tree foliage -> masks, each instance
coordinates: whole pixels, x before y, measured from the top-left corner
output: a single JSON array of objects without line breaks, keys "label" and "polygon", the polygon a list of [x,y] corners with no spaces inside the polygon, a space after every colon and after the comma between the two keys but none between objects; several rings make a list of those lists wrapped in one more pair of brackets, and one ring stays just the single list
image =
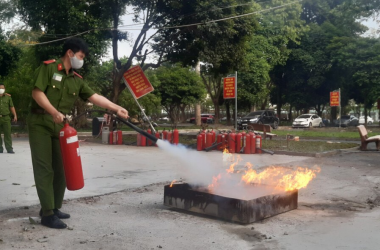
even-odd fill
[{"label": "tree foliage", "polygon": [[155,95],[159,96],[161,100],[161,104],[168,114],[172,122],[175,124],[180,121],[180,111],[188,105],[193,104],[205,97],[205,90],[200,78],[193,69],[187,67],[183,67],[179,65],[172,65],[166,64],[157,69],[148,72],[149,79],[151,80],[155,88]]},{"label": "tree foliage", "polygon": [[[249,111],[253,106],[263,109],[267,106],[269,93],[273,90],[274,81],[276,80],[273,75],[275,66],[284,66],[291,51],[289,47],[289,43],[298,44],[301,36],[307,29],[300,17],[302,10],[302,4],[293,4],[272,12],[260,14],[257,18],[259,23],[259,27],[250,40],[246,56],[248,64],[242,73],[239,78],[239,106]],[[290,3],[292,1],[273,1],[265,4],[262,8],[266,9]]]},{"label": "tree foliage", "polygon": [[20,49],[12,45],[8,40],[2,33],[1,26],[0,29],[0,77],[2,76],[6,76],[12,68],[14,68],[19,58],[21,53]]},{"label": "tree foliage", "polygon": [[[315,108],[320,115],[324,109],[329,100],[329,92],[342,87],[343,99],[342,105],[347,104],[349,99],[353,73],[352,69],[345,68],[337,63],[337,52],[339,45],[335,47],[332,45],[342,38],[352,40],[361,40],[360,34],[364,33],[367,29],[358,21],[361,18],[370,16],[379,9],[380,2],[363,0],[356,1],[330,0],[321,0],[311,1],[307,0],[303,2],[303,10],[301,17],[310,27],[309,31],[303,34],[299,43],[291,43],[288,48],[291,52],[289,58],[284,65],[280,65],[275,68],[272,78],[275,84],[275,88],[272,94],[272,102],[280,106],[284,103],[288,103],[297,109],[307,111],[311,108]],[[354,58],[356,53],[347,53],[347,56]]]},{"label": "tree foliage", "polygon": [[112,17],[104,14],[101,7],[100,1],[86,1],[64,0],[60,1],[50,0],[35,1],[23,0],[19,0],[17,5],[21,18],[31,27],[31,31],[36,32],[42,32],[37,41],[42,44],[34,46],[36,58],[40,61],[62,57],[62,45],[66,37],[83,33],[81,36],[89,45],[90,49],[90,53],[86,60],[83,71],[84,73],[88,71],[91,66],[96,64],[107,49],[107,41],[110,37],[110,32],[104,29],[109,27]]}]

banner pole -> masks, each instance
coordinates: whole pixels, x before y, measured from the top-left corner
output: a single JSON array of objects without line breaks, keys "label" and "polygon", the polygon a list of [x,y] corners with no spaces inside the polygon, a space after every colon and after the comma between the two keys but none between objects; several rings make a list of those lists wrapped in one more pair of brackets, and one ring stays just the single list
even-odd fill
[{"label": "banner pole", "polygon": [[340,120],[339,125],[339,129],[341,126],[341,108],[342,110],[341,105],[341,90],[339,87],[339,112],[340,110],[339,115],[340,117],[339,122]]},{"label": "banner pole", "polygon": [[237,123],[237,118],[238,116],[237,111],[238,113],[237,105],[238,101],[237,103],[237,70],[235,73],[235,128],[236,132],[238,130]]},{"label": "banner pole", "polygon": [[130,88],[124,77],[123,78],[124,84],[127,86],[134,99],[135,100],[143,115],[149,124],[152,130],[152,133],[156,134],[156,130],[155,130],[153,125],[152,125],[150,120],[145,113],[142,107],[139,103],[133,92]]}]

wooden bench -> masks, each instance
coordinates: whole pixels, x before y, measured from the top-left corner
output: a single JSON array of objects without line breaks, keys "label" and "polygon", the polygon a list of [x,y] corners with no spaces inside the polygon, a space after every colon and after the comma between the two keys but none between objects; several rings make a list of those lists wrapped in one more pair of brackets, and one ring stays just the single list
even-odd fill
[{"label": "wooden bench", "polygon": [[362,150],[366,150],[367,148],[367,144],[369,143],[374,142],[376,143],[376,147],[379,152],[380,148],[380,135],[369,137],[368,138],[368,134],[367,130],[364,125],[360,125],[356,127],[358,128],[361,139],[361,145],[360,149]]},{"label": "wooden bench", "polygon": [[270,125],[264,124],[250,124],[246,127],[250,130],[252,130],[257,134],[263,135],[263,137],[264,141],[267,137],[271,139],[276,136],[278,135],[271,133],[272,131],[272,127]]}]

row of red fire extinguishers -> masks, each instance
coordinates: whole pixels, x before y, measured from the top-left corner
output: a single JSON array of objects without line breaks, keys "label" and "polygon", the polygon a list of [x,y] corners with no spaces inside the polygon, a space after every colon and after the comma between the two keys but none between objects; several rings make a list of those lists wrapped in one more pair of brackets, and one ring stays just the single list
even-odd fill
[{"label": "row of red fire extinguishers", "polygon": [[[161,133],[157,131],[154,135],[157,139],[162,139],[160,140],[168,141],[172,144],[177,145],[179,144],[179,132],[176,128],[172,131],[167,131],[164,129]],[[152,146],[156,144],[151,140],[148,139],[143,135],[139,133],[137,135],[137,146]],[[151,128],[146,131],[149,134],[153,135]]]},{"label": "row of red fire extinguishers", "polygon": [[237,132],[239,133],[231,132],[220,132],[217,136],[214,130],[207,132],[203,130],[198,134],[197,139],[197,151],[209,151],[214,149],[216,150],[223,151],[224,149],[228,149],[229,153],[259,154],[265,152],[273,154],[273,152],[266,150],[262,149],[262,136],[251,131],[245,132]]}]

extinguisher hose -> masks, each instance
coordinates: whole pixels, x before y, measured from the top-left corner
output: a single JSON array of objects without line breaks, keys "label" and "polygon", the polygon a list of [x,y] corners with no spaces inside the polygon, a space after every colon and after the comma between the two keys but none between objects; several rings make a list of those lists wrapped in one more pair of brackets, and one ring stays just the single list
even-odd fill
[{"label": "extinguisher hose", "polygon": [[141,134],[149,139],[153,142],[156,143],[158,139],[154,135],[150,134],[136,126],[131,123],[130,122],[116,116],[115,117],[116,119],[125,124],[137,132]]},{"label": "extinguisher hose", "polygon": [[141,134],[146,137],[153,142],[156,143],[158,139],[154,135],[150,134],[145,131],[134,125],[128,121],[119,117],[112,113],[104,110],[89,110],[77,116],[72,119],[77,119],[82,116],[92,112],[99,112],[108,114],[115,118],[117,120],[123,123],[131,128],[137,132]]}]

